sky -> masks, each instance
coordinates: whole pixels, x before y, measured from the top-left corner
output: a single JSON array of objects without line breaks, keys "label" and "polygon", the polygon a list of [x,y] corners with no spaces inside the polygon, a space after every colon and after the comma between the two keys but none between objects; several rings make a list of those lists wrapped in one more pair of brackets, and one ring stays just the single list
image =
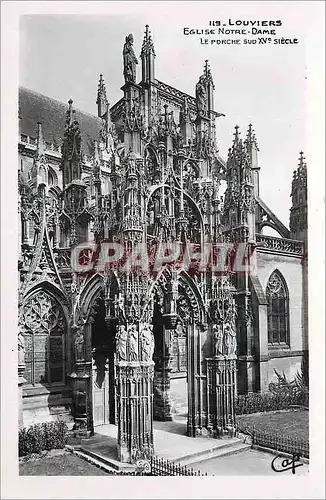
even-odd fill
[{"label": "sky", "polygon": [[[96,115],[96,96],[99,73],[104,75],[110,106],[122,97],[123,73],[122,50],[126,34],[133,33],[135,52],[139,57],[146,23],[150,25],[156,53],[155,69],[157,78],[194,96],[195,86],[202,71],[205,59],[209,60],[215,85],[215,109],[227,115],[217,119],[218,148],[221,156],[225,158],[232,141],[235,124],[245,137],[248,124],[252,123],[257,137],[259,148],[259,162],[261,169],[260,196],[282,222],[288,226],[292,174],[298,163],[299,152],[306,149],[306,98],[307,70],[305,52],[305,39],[309,26],[309,16],[305,2],[295,2],[295,17],[293,13],[293,3],[281,2],[270,10],[268,2],[211,2],[205,10],[198,4],[187,3],[187,8],[179,15],[178,4],[166,2],[170,9],[161,5],[154,10],[154,2],[137,9],[124,9],[122,13],[108,7],[103,15],[42,15],[20,16],[20,62],[19,81],[21,85],[64,102],[72,97],[75,107]],[[276,28],[279,37],[298,38],[298,45],[201,45],[199,35],[184,35],[184,28],[206,29],[210,20],[217,19],[228,24],[228,20],[282,20],[282,27]],[[140,80],[140,63],[137,76]]]}]

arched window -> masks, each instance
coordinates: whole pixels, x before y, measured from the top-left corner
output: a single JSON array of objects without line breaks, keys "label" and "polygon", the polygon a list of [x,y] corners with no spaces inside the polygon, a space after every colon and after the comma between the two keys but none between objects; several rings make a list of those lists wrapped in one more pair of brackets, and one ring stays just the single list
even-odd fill
[{"label": "arched window", "polygon": [[29,385],[36,386],[40,384],[45,385],[59,384],[65,381],[64,361],[65,357],[65,340],[66,322],[63,310],[59,303],[48,294],[43,291],[40,291],[27,300],[24,309],[21,328],[24,336],[24,343],[25,357],[24,355],[25,368],[24,377]]},{"label": "arched window", "polygon": [[276,270],[271,275],[268,282],[266,292],[267,299],[268,329],[268,343],[271,345],[290,345],[289,332],[289,300],[287,286],[281,274]]}]

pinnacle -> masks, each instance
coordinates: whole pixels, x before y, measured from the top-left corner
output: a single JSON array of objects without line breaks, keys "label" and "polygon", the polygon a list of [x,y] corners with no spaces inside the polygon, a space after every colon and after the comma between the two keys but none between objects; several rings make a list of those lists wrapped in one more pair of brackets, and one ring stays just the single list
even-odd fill
[{"label": "pinnacle", "polygon": [[66,113],[66,126],[68,127],[72,125],[73,119],[73,115],[75,112],[72,107],[73,101],[71,98],[68,101],[68,109]]},{"label": "pinnacle", "polygon": [[152,40],[151,33],[149,29],[149,25],[147,23],[145,27],[145,32],[142,46],[141,53],[143,54],[152,52],[155,56],[153,41]]},{"label": "pinnacle", "polygon": [[235,133],[233,134],[234,136],[234,142],[235,144],[239,142],[240,138],[239,126],[237,124],[235,127]]},{"label": "pinnacle", "polygon": [[304,162],[305,158],[304,156],[304,152],[302,151],[300,151],[299,156],[300,154],[299,159],[299,166],[302,166]]},{"label": "pinnacle", "polygon": [[254,130],[253,125],[250,123],[248,127],[247,135],[246,140],[247,145],[250,146],[254,145],[255,146],[257,150],[259,150],[257,142],[257,139]]}]

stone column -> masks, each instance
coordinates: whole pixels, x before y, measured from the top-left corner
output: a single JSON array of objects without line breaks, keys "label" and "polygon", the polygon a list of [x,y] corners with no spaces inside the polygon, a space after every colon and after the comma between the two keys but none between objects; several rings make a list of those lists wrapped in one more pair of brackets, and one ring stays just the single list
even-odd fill
[{"label": "stone column", "polygon": [[139,460],[149,460],[154,451],[153,442],[153,386],[154,364],[152,360],[154,347],[154,339],[151,324],[131,324],[127,325],[119,325],[117,335],[117,393],[118,415],[118,457],[121,462],[130,463],[135,463]]},{"label": "stone column", "polygon": [[172,421],[170,390],[170,375],[171,371],[170,364],[171,355],[170,351],[172,331],[163,327],[163,332],[162,347],[158,352],[155,365],[154,380],[154,419],[160,421]]},{"label": "stone column", "polygon": [[224,357],[226,356],[218,356],[206,360],[207,364],[208,386],[208,425],[212,432],[216,437],[233,436],[235,432],[235,401],[237,393],[236,376],[236,356]]}]

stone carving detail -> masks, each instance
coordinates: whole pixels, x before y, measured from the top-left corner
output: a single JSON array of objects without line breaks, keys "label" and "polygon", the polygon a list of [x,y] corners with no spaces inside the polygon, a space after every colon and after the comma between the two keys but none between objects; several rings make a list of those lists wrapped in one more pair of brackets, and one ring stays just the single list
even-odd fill
[{"label": "stone carving detail", "polygon": [[258,247],[263,247],[272,251],[282,252],[297,255],[303,255],[303,243],[300,241],[293,240],[282,238],[268,236],[257,234],[256,237]]},{"label": "stone carving detail", "polygon": [[126,361],[127,359],[127,331],[125,326],[121,324],[118,328],[117,334],[116,345],[116,351],[117,361]]},{"label": "stone carving detail", "polygon": [[267,287],[267,293],[272,297],[283,297],[285,296],[285,292],[283,283],[278,273],[274,272],[273,272],[269,279]]},{"label": "stone carving detail", "polygon": [[134,52],[133,45],[134,39],[132,34],[129,34],[126,38],[123,51],[124,73],[125,83],[135,83],[136,79],[136,64],[138,64],[138,61],[136,57]]},{"label": "stone carving detail", "polygon": [[225,326],[224,324],[224,347],[225,351],[224,351],[226,356],[234,356],[236,353],[236,332],[234,326],[227,322]]},{"label": "stone carving detail", "polygon": [[128,326],[128,339],[129,359],[131,361],[138,361],[139,354],[138,353],[138,333],[136,325],[132,325]]},{"label": "stone carving detail", "polygon": [[223,342],[223,329],[222,325],[214,325],[213,328],[213,333],[215,346],[214,355],[216,356],[220,356],[224,355]]},{"label": "stone carving detail", "polygon": [[78,361],[84,360],[85,356],[84,347],[84,343],[85,343],[83,331],[82,332],[82,327],[76,327],[75,330],[76,330],[75,337],[75,360]]},{"label": "stone carving detail", "polygon": [[142,357],[143,361],[153,361],[154,345],[153,326],[151,325],[145,324],[142,329],[140,335],[141,349]]},{"label": "stone carving detail", "polygon": [[197,109],[198,115],[202,116],[206,116],[207,114],[207,90],[206,86],[205,77],[202,75],[199,79],[198,83],[196,85],[196,99]]}]

